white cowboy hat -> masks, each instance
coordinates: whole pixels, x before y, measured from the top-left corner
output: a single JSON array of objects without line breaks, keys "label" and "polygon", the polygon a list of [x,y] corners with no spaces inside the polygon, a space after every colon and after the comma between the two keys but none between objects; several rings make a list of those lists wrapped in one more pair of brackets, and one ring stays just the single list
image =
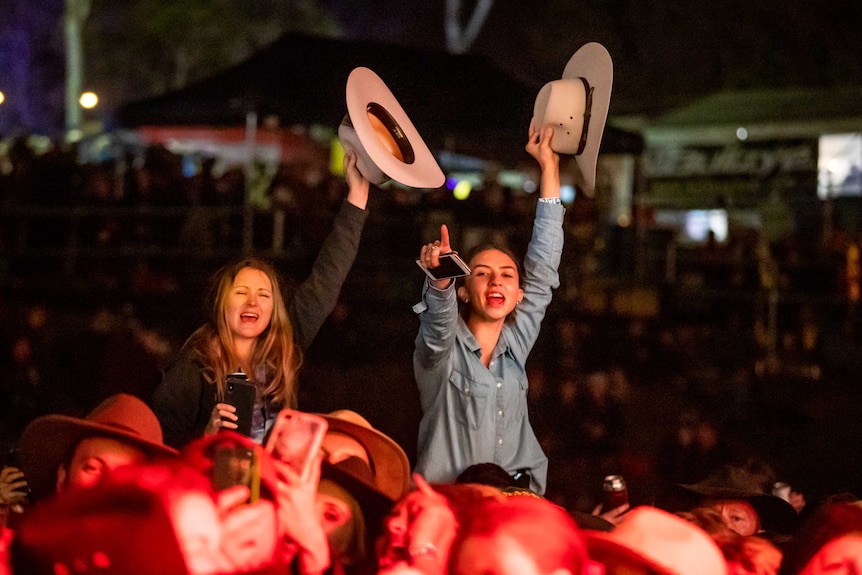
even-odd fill
[{"label": "white cowboy hat", "polygon": [[554,128],[552,147],[558,154],[573,154],[589,190],[595,188],[595,171],[598,152],[608,113],[613,77],[613,63],[607,50],[600,44],[592,42],[584,45],[571,57],[563,72],[562,78],[545,84],[537,95],[531,124],[536,129],[542,129],[549,125]]},{"label": "white cowboy hat", "polygon": [[378,185],[392,179],[407,186],[418,188],[438,188],[444,184],[445,177],[434,157],[405,112],[380,77],[368,68],[358,67],[351,72],[347,80],[346,95],[348,113],[338,130],[339,139],[345,149],[357,152],[357,166],[361,174],[372,183]]}]

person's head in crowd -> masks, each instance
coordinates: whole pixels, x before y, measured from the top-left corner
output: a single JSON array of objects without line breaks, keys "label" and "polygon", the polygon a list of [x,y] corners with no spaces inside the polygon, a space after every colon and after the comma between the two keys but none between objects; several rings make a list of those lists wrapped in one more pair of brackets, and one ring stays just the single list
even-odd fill
[{"label": "person's head in crowd", "polygon": [[161,427],[154,413],[144,402],[132,395],[118,394],[106,399],[83,418],[57,414],[46,415],[36,418],[25,428],[20,441],[20,453],[22,469],[35,500],[44,499],[54,493],[73,488],[93,487],[103,476],[122,466],[162,457],[174,457],[177,452],[164,444]]},{"label": "person's head in crowd", "polygon": [[[523,290],[521,284],[521,260],[509,247],[495,243],[483,243],[471,248],[466,261],[473,273],[459,280],[461,285],[457,289],[457,293],[461,314],[469,326],[470,318],[477,314],[480,318],[489,313],[496,317],[506,318],[513,311],[523,298]],[[488,291],[489,281],[494,281],[497,289],[502,291],[503,306],[486,309],[484,294]]]},{"label": "person's head in crowd", "polygon": [[[215,275],[210,294],[210,320],[191,335],[189,341],[206,369],[205,377],[216,386],[218,398],[224,398],[226,377],[240,368],[254,381],[267,381],[264,396],[271,397],[283,407],[295,404],[295,376],[301,362],[301,355],[294,343],[294,335],[277,272],[268,262],[257,258],[242,258],[221,268]],[[261,368],[267,373],[254,373]]]},{"label": "person's head in crowd", "polygon": [[488,573],[499,575],[580,575],[588,561],[587,549],[580,531],[566,511],[545,499],[532,497],[509,497],[504,500],[486,499],[476,506],[452,547],[449,562],[452,575],[482,575]]},{"label": "person's head in crowd", "polygon": [[820,505],[806,517],[795,534],[792,541],[786,546],[784,560],[780,571],[781,575],[800,575],[851,574],[862,573],[862,504],[845,502],[827,502]]},{"label": "person's head in crowd", "polygon": [[745,536],[765,533],[772,534],[789,535],[794,531],[798,523],[798,515],[790,503],[766,490],[763,485],[761,476],[752,474],[742,467],[730,465],[726,465],[719,468],[704,480],[694,484],[678,484],[670,495],[658,505],[671,511],[682,511],[700,508],[709,508],[718,512],[727,527],[736,533]]},{"label": "person's head in crowd", "polygon": [[363,416],[351,410],[340,410],[323,415],[329,425],[322,443],[324,455],[317,498],[318,512],[334,551],[345,566],[359,565],[374,561],[373,544],[383,528],[383,520],[395,504],[409,490],[410,474],[409,461],[403,449],[392,439],[372,426]]},{"label": "person's head in crowd", "polygon": [[214,494],[209,478],[179,459],[126,466],[105,478],[99,489],[69,491],[36,508],[24,518],[13,541],[11,556],[14,573],[24,575],[48,575],[95,572],[108,574],[127,575],[158,573],[162,575],[217,575],[255,571],[272,566],[275,555],[275,515],[271,508],[263,506],[236,506],[248,491],[223,492],[221,499]]},{"label": "person's head in crowd", "polygon": [[489,462],[473,464],[469,466],[460,473],[454,483],[472,483],[488,485],[500,489],[517,486],[514,480],[504,468],[497,464]]},{"label": "person's head in crowd", "polygon": [[640,506],[631,510],[611,533],[587,530],[581,531],[586,540],[590,558],[604,565],[606,575],[728,575],[728,567],[721,550],[713,537],[694,523],[674,514],[649,506]]},{"label": "person's head in crowd", "polygon": [[693,523],[712,536],[721,549],[729,568],[730,575],[776,575],[782,559],[782,550],[766,539],[755,536],[742,536],[734,532],[726,525],[720,512],[716,509],[700,507],[689,511],[676,512],[677,515]]},{"label": "person's head in crowd", "polygon": [[[456,479],[455,484],[463,484],[486,485],[499,490],[503,496],[509,497],[516,496],[522,496],[541,497],[527,488],[518,485],[518,481],[507,473],[503,467],[493,463],[487,462],[468,466]],[[613,530],[613,524],[601,517],[569,508],[568,513],[575,521],[578,527],[582,529],[594,529],[608,531]]]},{"label": "person's head in crowd", "polygon": [[729,536],[715,538],[723,553],[728,566],[729,575],[777,575],[782,561],[782,552],[778,547],[768,540],[757,536],[741,536],[734,533]]},{"label": "person's head in crowd", "polygon": [[501,501],[506,498],[499,488],[479,483],[437,483],[430,485],[417,475],[415,489],[406,494],[396,503],[383,523],[383,532],[376,542],[376,552],[379,566],[388,569],[395,565],[412,563],[411,549],[431,543],[440,569],[445,566],[449,548],[459,528],[467,524],[479,505],[489,499]]},{"label": "person's head in crowd", "polygon": [[[270,454],[266,449],[251,438],[229,430],[223,430],[218,433],[200,438],[186,445],[180,456],[203,475],[211,478],[221,510],[225,498],[239,506],[238,519],[222,522],[228,527],[238,526],[239,531],[266,529],[259,539],[266,544],[273,537],[277,546],[274,559],[276,566],[291,563],[303,573],[312,573],[326,569],[334,562],[341,564],[340,557],[333,557],[327,535],[334,522],[325,520],[324,513],[332,512],[327,507],[322,510],[318,498],[323,452],[316,452],[306,472],[301,472]],[[244,518],[247,523],[244,528],[239,521]],[[274,514],[274,518],[269,517],[270,509]]]}]

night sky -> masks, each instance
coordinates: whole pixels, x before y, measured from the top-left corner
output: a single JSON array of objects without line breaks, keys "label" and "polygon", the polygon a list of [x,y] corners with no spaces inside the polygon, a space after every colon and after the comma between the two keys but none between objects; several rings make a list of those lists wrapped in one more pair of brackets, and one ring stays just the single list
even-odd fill
[{"label": "night sky", "polygon": [[[727,88],[804,86],[819,87],[862,84],[862,3],[827,0],[816,2],[769,0],[729,0],[718,3],[660,0],[497,0],[471,51],[484,55],[534,89],[559,76],[569,56],[586,41],[599,41],[607,46],[615,61],[615,84],[611,115],[639,113],[655,115],[700,96]],[[0,113],[0,131],[22,123],[41,129],[58,123],[62,100],[62,0],[0,0],[0,89],[7,93],[7,105]],[[347,38],[357,38],[442,49],[445,44],[443,28],[443,0],[408,2],[399,0],[292,2],[296,6],[310,5],[332,21],[321,27]],[[153,62],[171,59],[170,48],[145,41],[144,36],[111,29],[122,16],[117,6],[94,0],[89,34],[106,36],[113,32],[111,58],[88,65],[88,80],[107,89],[106,104],[116,106],[127,100],[165,91],[166,83],[152,80]],[[226,37],[223,30],[249,41],[214,61],[193,61],[187,77],[191,82],[244,58],[276,30],[299,26],[294,16],[289,23],[266,20],[266,6],[274,13],[276,2],[261,1],[255,4],[262,19],[254,23],[222,23],[214,35],[190,34],[187,40],[202,54],[217,48],[212,38]],[[26,107],[14,107],[14,93],[23,90],[29,95]],[[144,32],[160,28],[150,24]],[[214,11],[219,3],[208,3]]]}]

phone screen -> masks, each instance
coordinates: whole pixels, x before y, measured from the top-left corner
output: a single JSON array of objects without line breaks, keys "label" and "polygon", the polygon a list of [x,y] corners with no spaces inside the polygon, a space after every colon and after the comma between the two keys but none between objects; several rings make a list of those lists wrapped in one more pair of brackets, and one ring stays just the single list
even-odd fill
[{"label": "phone screen", "polygon": [[316,415],[287,409],[283,409],[279,414],[270,437],[267,443],[266,448],[274,457],[286,463],[300,475],[304,475],[309,462],[314,454],[320,447],[324,435],[328,426],[325,419]]},{"label": "phone screen", "polygon": [[421,260],[416,260],[417,265],[419,265],[431,279],[438,280],[465,276],[470,275],[471,270],[467,264],[455,252],[439,255],[439,266],[434,268],[426,268],[421,262]]},{"label": "phone screen", "polygon": [[259,463],[253,449],[239,445],[228,444],[216,446],[213,458],[213,472],[212,481],[214,489],[218,491],[239,485],[243,485],[249,488],[250,493],[248,502],[254,502],[259,498],[260,490],[260,476]]}]

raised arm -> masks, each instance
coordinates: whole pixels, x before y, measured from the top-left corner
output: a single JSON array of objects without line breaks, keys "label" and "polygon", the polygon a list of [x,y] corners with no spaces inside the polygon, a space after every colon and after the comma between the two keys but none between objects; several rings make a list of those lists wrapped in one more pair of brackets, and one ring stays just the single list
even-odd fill
[{"label": "raised arm", "polygon": [[347,197],[334,221],[332,229],[321,247],[309,276],[298,288],[288,304],[288,310],[294,329],[294,338],[303,351],[308,348],[321,327],[336,305],[343,284],[355,260],[362,232],[368,213],[365,209],[369,192],[369,182],[357,171],[355,154],[349,152],[345,157],[345,173],[349,188]]},{"label": "raised arm", "polygon": [[[416,340],[414,356],[421,366],[428,367],[436,363],[451,349],[451,343],[454,338],[458,311],[453,279],[432,280],[427,277],[423,292],[422,302],[413,307],[420,317],[420,328]],[[445,224],[441,226],[440,238],[422,246],[418,259],[425,268],[433,269],[439,266],[439,255],[452,252],[449,237],[448,228]]]}]

